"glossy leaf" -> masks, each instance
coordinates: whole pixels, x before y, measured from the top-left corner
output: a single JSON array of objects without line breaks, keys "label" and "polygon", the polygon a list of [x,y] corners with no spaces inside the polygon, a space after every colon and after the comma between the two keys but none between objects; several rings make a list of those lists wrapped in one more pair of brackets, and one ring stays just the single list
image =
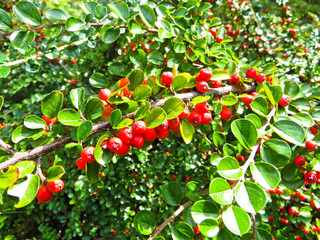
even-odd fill
[{"label": "glossy leaf", "polygon": [[110,4],[108,4],[108,6],[121,20],[126,21],[129,17],[129,13],[130,15],[129,9],[126,3],[124,2],[114,2]]},{"label": "glossy leaf", "polygon": [[116,129],[120,129],[128,126],[132,124],[133,122],[133,120],[128,118],[125,118],[121,120],[119,124],[115,127],[113,128]]},{"label": "glossy leaf", "polygon": [[1,95],[0,97],[0,111],[1,111],[4,101],[4,99]]},{"label": "glossy leaf", "polygon": [[314,125],[314,121],[310,115],[306,113],[298,113],[296,114],[295,114],[289,117],[290,119],[304,127],[310,128],[311,127]]},{"label": "glossy leaf", "polygon": [[78,126],[83,122],[80,117],[79,113],[77,112],[73,109],[63,109],[63,110],[59,112],[58,116],[58,120],[61,124],[69,126]]},{"label": "glossy leaf", "polygon": [[224,205],[226,205],[231,204],[231,203],[233,199],[233,192],[229,184],[225,179],[219,177],[212,180],[209,187],[209,194],[212,199],[219,204]]},{"label": "glossy leaf", "polygon": [[130,55],[130,59],[133,63],[139,67],[144,68],[146,67],[147,63],[147,57],[146,53],[142,50],[140,49],[138,49],[131,54]]},{"label": "glossy leaf", "polygon": [[85,99],[85,92],[84,88],[75,88],[77,89],[72,89],[70,92],[70,97],[73,105],[76,109],[80,109],[84,103]]},{"label": "glossy leaf", "polygon": [[196,104],[196,103],[200,103],[208,101],[210,98],[210,96],[198,96],[194,98],[191,100],[191,103]]},{"label": "glossy leaf", "polygon": [[90,183],[95,183],[99,181],[99,176],[100,164],[96,161],[92,161],[94,162],[87,162],[85,171],[86,173],[87,178]]},{"label": "glossy leaf", "polygon": [[281,87],[279,86],[273,86],[268,82],[266,82],[263,84],[265,92],[270,102],[274,105],[278,103],[282,97],[283,93]]},{"label": "glossy leaf", "polygon": [[133,99],[136,101],[143,101],[148,100],[151,95],[152,91],[151,87],[150,87],[147,85],[141,85],[139,86],[134,90],[133,95]]},{"label": "glossy leaf", "polygon": [[10,30],[14,27],[13,26],[12,20],[10,16],[7,12],[2,9],[0,9],[0,29],[3,30]]},{"label": "glossy leaf", "polygon": [[187,183],[185,187],[185,191],[186,195],[190,200],[194,201],[198,201],[202,196],[202,192],[200,191],[200,187],[199,183],[198,183],[194,181],[191,181]]},{"label": "glossy leaf", "polygon": [[0,170],[0,189],[9,187],[15,183],[19,178],[20,174],[19,170],[17,166],[9,166],[6,172],[4,172]]},{"label": "glossy leaf", "polygon": [[18,127],[13,131],[11,138],[11,140],[15,143],[17,143],[26,138],[28,138],[36,136],[38,134],[42,135],[44,132],[44,130],[40,129],[31,129],[27,128],[23,125]]},{"label": "glossy leaf", "polygon": [[140,105],[139,109],[136,111],[134,115],[135,119],[139,120],[143,118],[144,118],[145,115],[148,110],[149,112],[150,107],[150,103],[147,101],[143,101],[145,102],[141,102]]},{"label": "glossy leaf", "polygon": [[108,72],[109,70],[112,74],[120,76],[125,76],[127,74],[126,67],[124,64],[117,62],[116,63],[112,63],[108,68]]},{"label": "glossy leaf", "polygon": [[254,98],[251,104],[251,107],[254,112],[263,117],[267,117],[268,111],[268,104],[267,100],[263,97],[260,97],[258,96]]},{"label": "glossy leaf", "polygon": [[182,222],[176,222],[172,225],[171,230],[171,232],[173,240],[193,240],[194,236],[194,232],[192,228],[186,223]]},{"label": "glossy leaf", "polygon": [[77,133],[76,132],[77,139],[78,141],[82,141],[88,137],[91,133],[93,127],[93,123],[89,120],[82,122],[79,127],[78,126]]},{"label": "glossy leaf", "polygon": [[276,63],[269,63],[265,65],[262,71],[265,75],[270,75],[275,73],[279,70],[278,69],[275,64]]},{"label": "glossy leaf", "polygon": [[141,25],[136,21],[132,19],[131,19],[128,24],[128,28],[130,32],[130,33],[135,34],[142,34],[146,32],[146,31],[142,29]]},{"label": "glossy leaf", "polygon": [[233,234],[241,236],[248,232],[251,226],[251,221],[249,215],[245,211],[238,207],[234,206],[229,206],[222,214],[222,218],[223,222],[230,232],[231,231]]},{"label": "glossy leaf", "polygon": [[24,123],[24,126],[30,129],[45,129],[47,125],[45,121],[41,118],[37,116],[33,115],[28,115],[25,119],[23,125]]},{"label": "glossy leaf", "polygon": [[250,181],[246,181],[239,183],[236,188],[235,193],[235,198],[239,206],[246,211],[250,213],[256,213],[264,208],[266,204],[267,200],[266,195],[263,189],[258,185]]},{"label": "glossy leaf", "polygon": [[79,31],[85,28],[86,26],[85,21],[84,23],[81,19],[73,17],[69,17],[66,22],[66,28],[67,30],[72,32]]},{"label": "glossy leaf", "polygon": [[63,167],[59,165],[55,165],[51,167],[47,170],[47,181],[49,182],[59,179],[64,175],[65,171]]},{"label": "glossy leaf", "polygon": [[184,119],[183,118],[180,122],[180,131],[183,139],[186,144],[189,144],[192,140],[194,132],[195,132],[194,127],[190,122]]},{"label": "glossy leaf", "polygon": [[169,182],[171,183],[165,183],[167,184],[163,185],[161,192],[163,198],[166,203],[172,206],[176,206],[180,203],[182,199],[183,193],[182,189],[178,183],[174,182]]},{"label": "glossy leaf", "polygon": [[35,33],[32,31],[14,31],[10,36],[10,41],[13,46],[17,48],[24,48],[28,46],[28,45],[32,43],[35,37]]},{"label": "glossy leaf", "polygon": [[232,180],[236,180],[242,177],[242,172],[239,166],[239,164],[237,160],[235,158],[227,156],[221,159],[218,164],[217,170],[220,175],[225,178]]},{"label": "glossy leaf", "polygon": [[140,85],[143,84],[144,80],[144,72],[142,70],[138,69],[134,70],[129,74],[127,78],[128,78],[130,82],[128,86],[127,85],[128,90],[133,91]]},{"label": "glossy leaf", "polygon": [[31,203],[36,196],[39,188],[40,186],[40,177],[37,175],[29,175],[26,181],[20,183],[12,186],[8,189],[7,194],[11,196],[17,197],[19,198],[19,202],[14,206],[17,208],[21,208]]},{"label": "glossy leaf", "polygon": [[148,54],[147,58],[148,62],[149,62],[157,66],[162,65],[164,62],[163,58],[163,54],[159,53],[161,52],[156,51],[152,51],[152,52]]},{"label": "glossy leaf", "polygon": [[101,147],[101,143],[105,140],[109,138],[109,136],[108,135],[104,135],[99,138],[95,147],[94,156],[95,160],[100,164],[104,166],[106,166],[110,161],[111,163],[112,158],[114,155],[114,153],[108,150],[103,150]]},{"label": "glossy leaf", "polygon": [[122,116],[121,111],[119,109],[115,109],[110,115],[109,121],[111,126],[114,127],[118,124],[120,123]]},{"label": "glossy leaf", "polygon": [[281,167],[287,164],[291,158],[291,149],[289,145],[285,142],[281,140],[275,139],[270,139],[262,143],[261,150],[262,160],[273,165],[277,167]]},{"label": "glossy leaf", "polygon": [[174,91],[178,91],[183,89],[188,80],[185,76],[181,75],[178,75],[174,77],[172,84],[172,90]]},{"label": "glossy leaf", "polygon": [[106,87],[108,83],[108,79],[101,73],[97,72],[92,75],[91,76],[89,80],[89,82],[93,87],[98,88],[106,88]]},{"label": "glossy leaf", "polygon": [[218,234],[219,230],[219,223],[214,219],[205,219],[207,220],[202,221],[199,226],[200,230],[201,233],[205,236],[210,238],[214,237]]},{"label": "glossy leaf", "polygon": [[137,213],[134,219],[134,226],[137,231],[141,234],[145,235],[149,235],[154,231],[156,224],[155,216],[151,212],[146,210],[142,210]]},{"label": "glossy leaf", "polygon": [[249,149],[255,145],[258,138],[257,130],[255,125],[249,120],[245,119],[236,119],[238,120],[233,121],[231,125],[232,132],[239,141],[245,148]]},{"label": "glossy leaf", "polygon": [[139,15],[144,23],[150,28],[154,26],[156,19],[155,13],[154,12],[152,8],[145,4],[143,5],[138,5]]},{"label": "glossy leaf", "polygon": [[299,146],[304,146],[305,132],[303,128],[297,123],[293,121],[289,120],[279,120],[274,123],[271,127],[273,130],[275,132],[282,138],[287,141]]},{"label": "glossy leaf", "polygon": [[23,178],[27,175],[25,174],[31,174],[35,168],[36,164],[34,161],[21,161],[14,165],[17,167],[18,167],[20,175],[19,178]]},{"label": "glossy leaf", "polygon": [[282,183],[287,187],[291,189],[295,190],[299,188],[304,185],[305,181],[304,178],[304,174],[302,173],[300,168],[298,167],[293,163],[290,163],[288,164],[282,168],[281,173]]},{"label": "glossy leaf", "polygon": [[186,106],[183,100],[180,99],[175,97],[170,97],[172,98],[167,99],[162,108],[163,108],[167,115],[167,119],[173,119],[179,116],[184,110]]},{"label": "glossy leaf", "polygon": [[156,108],[151,109],[151,111],[147,111],[145,115],[144,120],[148,128],[154,128],[160,125],[167,117],[166,113],[163,109],[159,107],[154,107]]},{"label": "glossy leaf", "polygon": [[230,77],[228,71],[224,69],[213,69],[212,71],[212,75],[211,80],[225,80],[230,79]]},{"label": "glossy leaf", "polygon": [[34,4],[30,2],[26,1],[19,1],[14,5],[13,10],[14,15],[20,20],[25,23],[34,26],[38,26],[42,24],[41,16],[38,10]]},{"label": "glossy leaf", "polygon": [[253,177],[256,182],[260,184],[263,188],[268,189],[273,189],[277,187],[280,182],[281,178],[280,179],[280,174],[276,167],[268,163],[261,162],[257,162],[250,165],[250,169]]},{"label": "glossy leaf", "polygon": [[231,106],[235,105],[237,102],[238,101],[236,96],[230,95],[226,95],[222,97],[221,102],[222,105]]},{"label": "glossy leaf", "polygon": [[104,18],[107,13],[107,9],[106,7],[101,5],[97,5],[95,10],[95,14],[96,18],[100,20],[100,19]]},{"label": "glossy leaf", "polygon": [[119,38],[120,34],[120,30],[119,28],[115,28],[111,25],[105,25],[101,28],[100,33],[101,39],[104,43],[109,44],[110,44],[114,42]]},{"label": "glossy leaf", "polygon": [[64,10],[57,8],[52,8],[47,11],[45,15],[47,19],[57,21],[66,21],[69,17],[68,12],[67,14]]},{"label": "glossy leaf", "polygon": [[[8,76],[9,75],[11,70],[10,67],[6,66],[1,66],[0,69],[0,78],[4,78]],[[1,107],[0,109],[1,111]]]},{"label": "glossy leaf", "polygon": [[219,208],[213,203],[209,201],[205,200],[200,200],[195,203],[192,208],[191,213],[193,220],[198,224],[207,219],[213,219],[219,216]]},{"label": "glossy leaf", "polygon": [[84,111],[84,116],[88,119],[93,120],[98,118],[103,114],[104,110],[104,105],[101,99],[99,98],[92,98],[86,103]]},{"label": "glossy leaf", "polygon": [[41,110],[43,114],[44,115],[48,118],[51,119],[55,118],[57,116],[63,105],[63,94],[59,91],[52,91],[52,92],[44,97],[41,103]]}]

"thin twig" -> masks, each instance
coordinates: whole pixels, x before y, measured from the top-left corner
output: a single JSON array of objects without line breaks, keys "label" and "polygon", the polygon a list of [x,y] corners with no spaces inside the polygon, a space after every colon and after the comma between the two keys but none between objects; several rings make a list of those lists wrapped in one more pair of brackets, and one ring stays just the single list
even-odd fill
[{"label": "thin twig", "polygon": [[210,146],[211,144],[211,147],[215,149],[220,155],[222,155],[221,151],[208,139],[206,135],[199,131],[200,130],[195,129],[195,131],[196,133],[201,135],[207,142]]},{"label": "thin twig", "polygon": [[256,215],[252,214],[253,226],[253,240],[256,240],[256,223],[255,216]]},{"label": "thin twig", "polygon": [[8,143],[7,145],[0,137],[0,147],[2,148],[6,151],[13,155],[17,152],[13,150],[12,145],[11,147]]},{"label": "thin twig", "polygon": [[44,183],[46,182],[46,178],[43,174],[41,168],[41,162],[42,158],[41,155],[38,159],[36,170],[36,174],[38,174],[42,182]]},{"label": "thin twig", "polygon": [[74,75],[65,65],[60,62],[59,61],[60,66],[67,72],[68,72],[68,74],[72,76],[73,75]]}]

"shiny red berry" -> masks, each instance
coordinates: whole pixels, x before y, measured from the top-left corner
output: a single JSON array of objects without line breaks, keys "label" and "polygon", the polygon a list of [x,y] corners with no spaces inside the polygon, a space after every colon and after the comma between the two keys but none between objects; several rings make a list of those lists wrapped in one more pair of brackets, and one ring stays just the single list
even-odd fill
[{"label": "shiny red berry", "polygon": [[128,153],[130,149],[130,144],[126,143],[123,143],[121,149],[115,152],[116,154],[122,156]]},{"label": "shiny red berry", "polygon": [[91,146],[87,146],[89,147],[85,147],[82,151],[81,153],[81,157],[84,161],[88,162],[92,162],[96,160],[95,159],[93,155],[94,153],[95,148]]},{"label": "shiny red berry", "polygon": [[182,113],[178,116],[180,119],[187,118],[189,115],[189,109],[186,107]]},{"label": "shiny red berry", "polygon": [[223,36],[220,35],[216,37],[215,41],[218,43],[222,42],[223,40]]},{"label": "shiny red berry", "polygon": [[108,143],[108,149],[113,152],[115,152],[119,151],[122,147],[123,143],[121,139],[117,137],[114,137],[110,139]]},{"label": "shiny red berry", "polygon": [[236,73],[234,73],[229,80],[229,83],[232,85],[238,85],[240,82],[240,76]]},{"label": "shiny red berry", "polygon": [[52,192],[53,193],[57,193],[61,191],[64,187],[64,181],[60,179],[58,179],[47,183],[47,186],[48,190]]},{"label": "shiny red berry", "polygon": [[209,81],[211,78],[212,77],[212,73],[211,69],[205,68],[204,68],[200,70],[199,74],[201,81]]},{"label": "shiny red berry", "polygon": [[44,114],[43,117],[42,117],[44,121],[45,121],[47,125],[50,124],[54,125],[56,123],[57,119],[57,117],[56,117],[52,119],[47,118]]},{"label": "shiny red berry", "polygon": [[257,82],[262,83],[266,80],[266,78],[265,74],[261,73],[255,76],[257,77],[255,78]]},{"label": "shiny red berry", "polygon": [[76,163],[78,167],[79,168],[83,170],[85,170],[86,166],[86,161],[84,160],[80,157],[77,161]]},{"label": "shiny red berry", "polygon": [[192,125],[196,125],[201,123],[201,114],[197,112],[191,112],[188,118],[188,120]]},{"label": "shiny red berry", "polygon": [[282,97],[278,103],[279,106],[281,107],[285,107],[289,105],[290,103],[290,97],[287,95],[283,94]]},{"label": "shiny red berry", "polygon": [[157,134],[157,138],[159,139],[163,139],[167,137],[169,134],[169,130],[168,128],[164,128],[162,129],[157,127],[156,130]]},{"label": "shiny red berry", "polygon": [[252,103],[253,99],[253,96],[249,95],[242,97],[241,99],[244,103],[248,105]]},{"label": "shiny red berry", "polygon": [[204,81],[201,81],[197,83],[196,87],[199,92],[203,93],[207,92],[208,88],[209,88],[208,83]]},{"label": "shiny red berry", "polygon": [[212,114],[210,112],[206,112],[204,113],[200,113],[201,117],[201,124],[209,124],[211,122],[212,118]]},{"label": "shiny red berry", "polygon": [[179,126],[180,122],[180,120],[177,116],[176,118],[169,120],[168,121],[168,125],[170,128],[174,128],[178,126]]},{"label": "shiny red berry", "polygon": [[53,195],[53,193],[46,187],[48,186],[43,185],[42,187],[41,185],[38,191],[37,196],[39,202],[46,202],[52,199]]},{"label": "shiny red berry", "polygon": [[211,80],[210,83],[210,87],[215,88],[220,88],[222,85],[222,81],[220,80]]},{"label": "shiny red berry", "polygon": [[247,78],[255,79],[257,75],[256,70],[255,68],[249,68],[245,73],[245,74]]},{"label": "shiny red berry", "polygon": [[99,93],[99,95],[100,99],[105,101],[107,102],[111,95],[111,91],[108,89],[101,89]]},{"label": "shiny red berry", "polygon": [[212,28],[208,31],[213,35],[211,36],[216,36],[217,32],[217,29],[213,28]]},{"label": "shiny red berry", "polygon": [[301,167],[303,167],[306,163],[306,162],[305,158],[301,157],[302,156],[297,156],[294,161],[296,165],[296,166]]},{"label": "shiny red berry", "polygon": [[130,144],[133,148],[134,147],[138,149],[142,147],[144,143],[144,137],[141,135],[134,135],[131,141],[130,140]]},{"label": "shiny red berry", "polygon": [[317,180],[317,175],[315,173],[311,172],[307,172],[304,176],[304,178],[306,182],[306,183],[311,184],[316,182]]},{"label": "shiny red berry", "polygon": [[308,141],[306,141],[306,148],[310,151],[315,151],[318,147],[318,146],[317,142],[310,140]]},{"label": "shiny red berry", "polygon": [[156,129],[154,128],[152,128],[148,129],[147,127],[146,131],[143,136],[144,136],[144,139],[148,141],[154,141],[156,139],[157,135]]},{"label": "shiny red berry", "polygon": [[161,80],[162,84],[166,86],[170,86],[172,84],[173,78],[173,73],[171,72],[163,72],[161,76]]},{"label": "shiny red berry", "polygon": [[223,108],[220,114],[220,115],[223,120],[227,120],[230,119],[233,113],[232,112],[230,109],[224,108],[224,110]]},{"label": "shiny red berry", "polygon": [[208,112],[209,110],[209,104],[207,102],[203,102],[201,103],[197,103],[194,108],[196,112],[203,113]]},{"label": "shiny red berry", "polygon": [[144,121],[140,120],[136,121],[135,121],[132,126],[132,133],[135,135],[143,135],[145,132],[147,128],[146,123]]},{"label": "shiny red berry", "polygon": [[129,143],[133,137],[132,129],[129,127],[124,127],[126,128],[122,128],[119,132],[118,136],[122,141],[123,142]]}]

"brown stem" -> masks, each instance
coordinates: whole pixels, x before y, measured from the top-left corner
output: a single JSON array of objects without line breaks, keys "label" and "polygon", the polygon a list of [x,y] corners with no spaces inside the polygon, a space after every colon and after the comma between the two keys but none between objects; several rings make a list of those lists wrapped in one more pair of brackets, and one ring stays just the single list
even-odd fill
[{"label": "brown stem", "polygon": [[36,174],[38,174],[41,180],[45,185],[46,183],[46,178],[43,174],[41,168],[41,162],[42,158],[41,155],[38,159],[36,170]]},{"label": "brown stem", "polygon": [[0,137],[0,147],[4,149],[6,151],[13,155],[16,153],[13,149],[12,146],[11,147],[8,143],[7,145]]},{"label": "brown stem", "polygon": [[222,155],[221,151],[208,139],[206,135],[196,129],[195,128],[195,132],[199,134],[206,140],[209,145],[211,145],[211,147],[215,149],[220,155]]},{"label": "brown stem", "polygon": [[167,226],[170,222],[174,221],[175,218],[186,208],[194,202],[191,201],[189,201],[179,207],[174,213],[159,226],[156,230],[148,239],[148,240],[152,240],[153,239]]},{"label": "brown stem", "polygon": [[[39,147],[29,150],[25,152],[18,152],[13,155],[13,157],[2,163],[0,163],[0,170],[2,170],[23,160],[33,159],[37,157],[42,156],[71,142],[75,142],[70,136],[66,136],[56,140],[55,141]],[[219,88],[209,89],[206,93],[211,93],[215,96],[220,96],[225,95],[231,92],[238,93],[238,94],[246,92],[253,92],[255,89],[255,84],[251,83],[250,85],[244,86],[232,86],[232,85]],[[90,135],[91,136],[109,129],[111,129],[109,121],[105,121],[94,124],[92,131]],[[199,96],[203,96],[204,94],[197,92],[191,92],[182,94],[177,94],[174,96],[184,101],[191,101],[194,97]],[[167,99],[160,99],[160,100],[151,104],[150,109],[163,106],[163,105]],[[134,118],[134,113],[123,115],[122,119],[123,118]]]},{"label": "brown stem", "polygon": [[256,215],[252,214],[253,226],[253,240],[256,240],[256,231],[257,227],[256,229],[256,223],[255,216]]}]

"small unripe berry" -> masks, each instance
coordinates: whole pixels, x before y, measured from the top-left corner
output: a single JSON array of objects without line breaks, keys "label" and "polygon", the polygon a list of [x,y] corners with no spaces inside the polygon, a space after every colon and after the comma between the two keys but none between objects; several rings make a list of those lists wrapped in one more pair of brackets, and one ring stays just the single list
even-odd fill
[{"label": "small unripe berry", "polygon": [[64,181],[60,179],[58,179],[47,183],[47,186],[48,190],[52,192],[53,193],[57,193],[61,191],[64,187]]},{"label": "small unripe berry", "polygon": [[170,86],[172,84],[173,78],[173,73],[171,72],[163,72],[161,77],[161,81],[163,85],[168,86]]},{"label": "small unripe berry", "polygon": [[208,83],[204,81],[201,81],[197,83],[196,87],[199,92],[203,93],[207,92],[208,88],[209,88]]},{"label": "small unripe berry", "polygon": [[108,149],[113,152],[116,152],[121,150],[123,144],[121,139],[117,137],[114,137],[110,139],[108,143]]},{"label": "small unripe berry", "polygon": [[43,185],[42,187],[41,185],[38,191],[37,196],[39,202],[46,202],[52,199],[53,195],[53,193],[49,191],[50,190],[46,187],[48,186]]}]

